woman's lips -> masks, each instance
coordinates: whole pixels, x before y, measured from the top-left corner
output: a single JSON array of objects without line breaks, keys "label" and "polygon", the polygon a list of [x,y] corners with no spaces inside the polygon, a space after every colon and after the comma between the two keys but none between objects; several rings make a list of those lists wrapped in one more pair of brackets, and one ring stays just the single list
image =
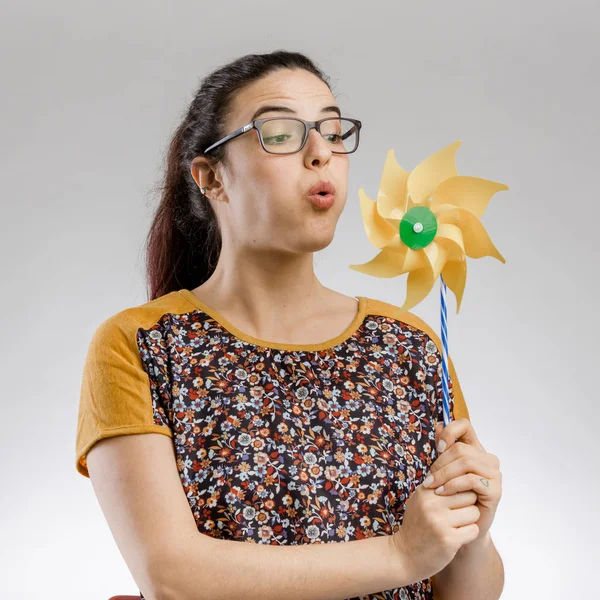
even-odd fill
[{"label": "woman's lips", "polygon": [[335,194],[328,193],[330,194],[309,194],[308,197],[312,204],[317,208],[322,209],[327,209],[334,205],[335,199]]},{"label": "woman's lips", "polygon": [[328,209],[334,204],[336,191],[333,183],[326,180],[320,180],[309,189],[307,195],[314,207],[321,209]]}]

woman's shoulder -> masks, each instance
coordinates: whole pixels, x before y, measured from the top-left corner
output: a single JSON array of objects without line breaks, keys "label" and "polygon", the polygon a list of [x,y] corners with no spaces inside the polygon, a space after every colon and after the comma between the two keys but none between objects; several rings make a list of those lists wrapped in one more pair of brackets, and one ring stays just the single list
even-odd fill
[{"label": "woman's shoulder", "polygon": [[[366,298],[368,313],[392,319],[402,327],[418,333],[421,339],[420,347],[428,352],[433,351],[438,359],[437,364],[441,366],[441,354],[442,346],[440,337],[424,319],[409,311],[402,313],[399,306],[381,300]],[[451,356],[448,356],[448,365],[453,402],[453,412],[454,418],[470,418],[469,412],[454,364]]]},{"label": "woman's shoulder", "polygon": [[380,316],[395,320],[399,323],[420,331],[426,334],[437,344],[439,343],[439,338],[431,326],[423,319],[414,313],[409,311],[401,311],[400,307],[394,304],[378,299],[367,297],[363,297],[366,304],[366,315]]},{"label": "woman's shoulder", "polygon": [[196,307],[178,290],[164,294],[157,298],[121,309],[102,320],[96,330],[95,335],[104,337],[108,337],[120,334],[133,335],[141,328],[148,329],[159,323],[162,318],[167,315],[176,315],[188,313],[194,311]]}]

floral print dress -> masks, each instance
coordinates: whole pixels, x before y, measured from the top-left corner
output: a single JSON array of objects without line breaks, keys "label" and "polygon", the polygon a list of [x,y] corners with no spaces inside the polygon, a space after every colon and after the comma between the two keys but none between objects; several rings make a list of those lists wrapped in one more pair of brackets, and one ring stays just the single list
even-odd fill
[{"label": "floral print dress", "polygon": [[[256,339],[239,330],[188,290],[183,288],[136,307],[125,309],[103,322],[95,331],[87,354],[81,387],[76,446],[76,469],[88,478],[86,454],[98,440],[111,436],[154,432],[172,437],[181,482],[199,532],[217,538],[272,545],[342,542],[395,533],[402,524],[405,502],[422,481],[436,458],[435,424],[443,419],[440,340],[427,324],[411,312],[397,316],[398,306],[359,296],[356,318],[340,336],[319,344],[288,345]],[[434,598],[431,577],[404,587],[381,591],[362,598],[428,600]],[[470,417],[450,358],[450,404],[452,418]]]}]

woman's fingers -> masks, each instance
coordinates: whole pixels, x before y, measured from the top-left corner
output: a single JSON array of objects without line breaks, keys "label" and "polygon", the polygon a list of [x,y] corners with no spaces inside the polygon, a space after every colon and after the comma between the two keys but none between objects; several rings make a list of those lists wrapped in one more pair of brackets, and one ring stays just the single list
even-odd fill
[{"label": "woman's fingers", "polygon": [[[477,502],[478,496],[476,492],[469,490],[460,492],[447,496],[439,496],[444,498],[446,506],[451,509],[458,509],[472,505]],[[430,491],[433,493],[433,490]]]},{"label": "woman's fingers", "polygon": [[475,505],[455,509],[451,511],[450,521],[453,527],[460,527],[476,523],[480,517],[480,509]]}]

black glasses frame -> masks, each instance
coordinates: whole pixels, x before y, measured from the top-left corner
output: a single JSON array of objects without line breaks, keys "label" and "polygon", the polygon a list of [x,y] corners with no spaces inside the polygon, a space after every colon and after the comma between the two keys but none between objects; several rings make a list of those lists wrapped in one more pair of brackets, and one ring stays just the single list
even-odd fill
[{"label": "black glasses frame", "polygon": [[[320,125],[325,121],[342,119],[350,121],[355,124],[356,132],[356,144],[354,149],[348,152],[341,152],[331,151],[335,154],[349,154],[356,151],[359,144],[360,130],[362,126],[362,122],[356,119],[345,117],[328,117],[315,121],[309,121],[294,117],[273,117],[254,120],[229,134],[207,148],[203,153],[206,154],[215,148],[253,129],[257,130],[260,143],[264,151],[271,154],[280,155],[284,155],[293,154],[302,150],[305,145],[310,130],[315,128],[320,135]],[[279,120],[286,119],[299,121],[304,124],[305,131],[303,140],[299,150],[292,152],[272,152],[266,149],[263,141],[262,132],[262,127],[265,122],[272,120]],[[350,129],[348,133],[353,133],[354,129]]]}]

